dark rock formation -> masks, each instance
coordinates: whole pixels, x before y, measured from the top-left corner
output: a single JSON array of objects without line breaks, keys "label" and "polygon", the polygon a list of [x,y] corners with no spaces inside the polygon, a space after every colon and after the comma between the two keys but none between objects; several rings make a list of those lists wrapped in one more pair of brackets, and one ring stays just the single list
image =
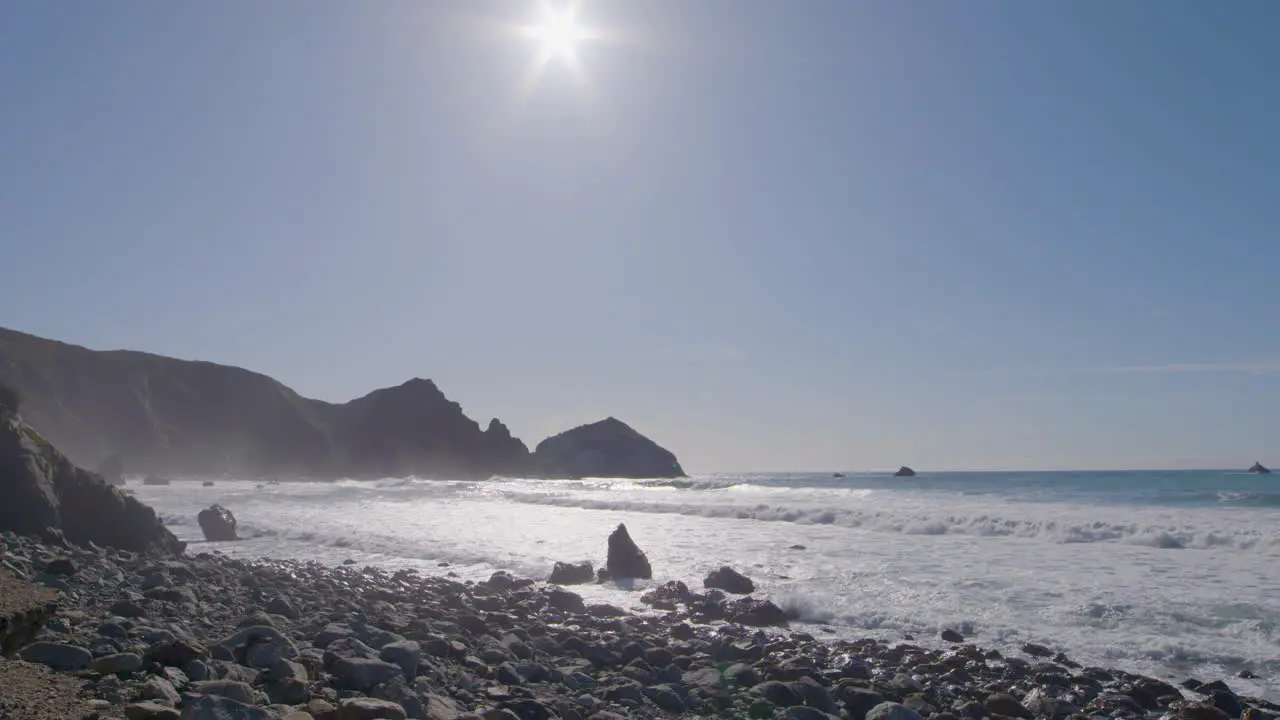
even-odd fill
[{"label": "dark rock formation", "polygon": [[749,594],[755,591],[755,587],[753,582],[730,567],[724,566],[709,574],[704,580],[704,587],[709,588],[720,589],[730,593],[739,594]]},{"label": "dark rock formation", "polygon": [[430,380],[416,379],[340,404],[307,399],[272,378],[239,368],[130,351],[98,351],[0,328],[0,384],[8,383],[22,400],[23,416],[77,463],[95,466],[113,454],[128,458],[129,472],[163,477],[232,475],[324,478],[408,476],[451,478],[486,478],[496,475],[676,477],[685,474],[674,456],[613,417],[544,440],[536,456],[496,418],[482,428]]},{"label": "dark rock formation", "polygon": [[1251,466],[1248,472],[1256,474],[1270,474],[1271,470],[1261,464],[1262,463],[1255,462],[1253,466]]},{"label": "dark rock formation", "polygon": [[123,464],[119,455],[113,454],[105,459],[98,467],[97,471],[109,484],[118,485],[124,484],[124,471]]},{"label": "dark rock formation", "polygon": [[164,476],[233,474],[322,477],[410,475],[472,477],[524,473],[530,469],[529,449],[495,418],[484,430],[428,380],[416,379],[339,405],[307,399],[269,377],[235,367],[181,360],[132,351],[101,352],[0,328],[0,382],[9,382],[23,397],[23,416],[80,464],[96,464],[116,453],[128,458],[131,472]]},{"label": "dark rock formation", "polygon": [[624,524],[620,524],[608,538],[608,550],[606,568],[609,577],[615,579],[631,578],[642,579],[648,579],[652,577],[652,571],[646,556],[638,547],[631,538]]},{"label": "dark rock formation", "polygon": [[694,595],[682,581],[670,581],[665,584],[646,593],[641,598],[641,602],[662,610],[674,610],[677,605],[689,603],[694,599]]},{"label": "dark rock formation", "polygon": [[916,475],[916,472],[911,468],[907,466],[901,466],[894,474],[894,476],[899,477],[912,477]]},{"label": "dark rock formation", "polygon": [[590,583],[595,576],[594,570],[589,560],[574,564],[556,562],[548,580],[550,584],[569,585]]},{"label": "dark rock formation", "polygon": [[725,618],[731,622],[749,626],[776,626],[785,625],[788,619],[785,612],[771,601],[747,597],[725,604]]},{"label": "dark rock formation", "polygon": [[232,541],[238,539],[236,531],[237,522],[234,516],[228,509],[216,504],[199,512],[197,516],[198,523],[206,539],[210,541]]},{"label": "dark rock formation", "polygon": [[202,482],[202,487],[212,487],[216,484],[212,481],[207,480]]},{"label": "dark rock formation", "polygon": [[152,509],[107,483],[99,476],[77,467],[16,414],[0,418],[0,498],[0,529],[27,535],[43,535],[60,532],[67,541],[78,544],[93,543],[137,552],[150,551],[179,554],[186,546],[165,528]]},{"label": "dark rock formation", "polygon": [[587,477],[661,478],[684,477],[684,472],[674,455],[617,419],[611,417],[595,423],[581,426],[546,439],[537,445],[533,455],[533,463],[536,471],[543,476],[572,478]]}]

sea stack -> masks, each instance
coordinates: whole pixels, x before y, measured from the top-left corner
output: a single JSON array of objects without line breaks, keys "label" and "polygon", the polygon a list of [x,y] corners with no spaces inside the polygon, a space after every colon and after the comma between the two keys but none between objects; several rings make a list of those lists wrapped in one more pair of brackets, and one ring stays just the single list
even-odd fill
[{"label": "sea stack", "polygon": [[901,466],[894,474],[895,477],[912,477],[916,476],[916,472],[911,468],[907,466]]},{"label": "sea stack", "polygon": [[608,538],[608,546],[606,570],[609,578],[614,579],[631,578],[648,579],[652,578],[652,570],[645,554],[638,547],[631,538],[624,524],[619,524],[615,530]]},{"label": "sea stack", "polygon": [[1258,462],[1255,462],[1250,468],[1248,472],[1256,474],[1270,474],[1272,471]]},{"label": "sea stack", "polygon": [[198,523],[207,541],[233,541],[238,539],[236,530],[237,522],[233,514],[225,508],[215,504],[199,512],[197,516]]}]

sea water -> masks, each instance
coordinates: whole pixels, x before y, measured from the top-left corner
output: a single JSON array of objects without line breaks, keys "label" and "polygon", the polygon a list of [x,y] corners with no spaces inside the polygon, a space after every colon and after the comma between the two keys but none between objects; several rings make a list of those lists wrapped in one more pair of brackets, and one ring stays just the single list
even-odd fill
[{"label": "sea water", "polygon": [[[587,599],[645,612],[639,598],[645,588],[677,578],[699,591],[707,571],[728,564],[754,579],[760,594],[798,615],[797,625],[821,638],[874,637],[940,647],[939,631],[953,628],[982,646],[1013,652],[1026,641],[1044,644],[1081,662],[1177,680],[1224,678],[1238,693],[1280,697],[1280,571],[1280,480],[1237,472],[1176,471],[1172,472],[942,473],[903,478],[872,474],[762,474],[706,475],[677,480],[543,480],[500,478],[479,482],[414,479],[263,484],[255,481],[176,482],[168,486],[130,485],[195,552],[214,549],[238,557],[266,556],[419,570],[479,581],[498,569],[545,580],[555,561],[605,561],[607,535],[621,522],[650,559],[656,577],[649,583],[575,587]],[[234,511],[246,541],[203,544],[195,513],[216,502]],[[1241,670],[1258,674],[1256,681],[1236,678]]]}]

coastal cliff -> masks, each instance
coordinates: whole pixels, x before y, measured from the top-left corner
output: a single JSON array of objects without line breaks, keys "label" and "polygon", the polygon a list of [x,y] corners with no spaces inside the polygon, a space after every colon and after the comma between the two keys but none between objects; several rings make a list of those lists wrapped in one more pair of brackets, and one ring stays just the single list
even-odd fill
[{"label": "coastal cliff", "polygon": [[153,551],[170,554],[181,554],[185,547],[163,524],[152,509],[107,483],[102,477],[76,466],[11,409],[0,409],[0,495],[5,499],[0,505],[0,530],[47,537],[53,532],[76,544],[92,543],[137,552]]},{"label": "coastal cliff", "polygon": [[569,476],[582,472],[629,477],[682,474],[674,455],[613,418],[547,439],[538,457],[496,417],[484,427],[470,418],[430,380],[418,378],[339,404],[305,398],[273,378],[241,368],[132,351],[99,351],[0,328],[0,380],[19,390],[25,419],[76,463],[84,467],[122,466],[131,475],[155,474],[163,476],[232,474],[315,478],[407,476],[466,478],[527,474]]}]

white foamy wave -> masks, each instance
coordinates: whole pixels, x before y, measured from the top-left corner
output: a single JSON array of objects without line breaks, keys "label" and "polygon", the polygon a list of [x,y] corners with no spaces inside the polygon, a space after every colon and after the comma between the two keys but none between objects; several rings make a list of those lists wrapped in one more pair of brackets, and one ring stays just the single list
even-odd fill
[{"label": "white foamy wave", "polygon": [[1164,549],[1225,547],[1274,551],[1280,547],[1280,536],[1250,528],[1229,530],[1188,527],[1163,527],[1130,522],[1099,521],[1076,523],[1040,518],[1007,518],[984,514],[964,515],[945,513],[914,515],[870,509],[759,504],[749,505],[699,503],[666,503],[627,498],[602,498],[570,494],[513,492],[507,491],[502,496],[513,502],[570,508],[681,515],[761,521],[827,525],[912,535],[968,535],[984,537],[1017,537],[1064,543],[1118,542]]}]

